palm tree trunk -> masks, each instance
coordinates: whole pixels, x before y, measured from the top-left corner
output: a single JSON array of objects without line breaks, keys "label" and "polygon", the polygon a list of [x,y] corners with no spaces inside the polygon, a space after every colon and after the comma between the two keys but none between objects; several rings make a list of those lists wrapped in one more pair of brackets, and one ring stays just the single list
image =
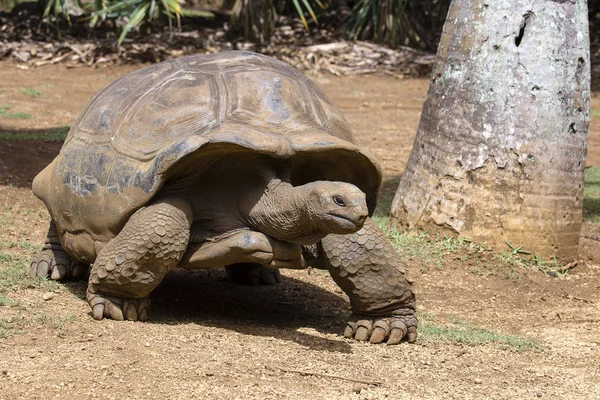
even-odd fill
[{"label": "palm tree trunk", "polygon": [[515,246],[520,245],[545,257],[555,257],[562,261],[571,261],[577,257],[582,216],[583,182],[589,121],[590,71],[587,1],[581,0],[523,1],[513,0],[454,0],[451,4],[438,50],[438,57],[412,152],[392,206],[391,224],[442,231],[506,249],[506,241]]}]

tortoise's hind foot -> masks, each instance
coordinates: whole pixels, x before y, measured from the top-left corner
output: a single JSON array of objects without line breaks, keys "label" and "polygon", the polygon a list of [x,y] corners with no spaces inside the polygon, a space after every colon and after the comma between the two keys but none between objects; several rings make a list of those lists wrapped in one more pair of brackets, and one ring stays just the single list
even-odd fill
[{"label": "tortoise's hind foot", "polygon": [[70,278],[84,278],[89,271],[89,266],[71,257],[63,248],[60,242],[55,223],[52,220],[49,225],[47,235],[44,246],[41,252],[32,259],[30,273],[32,277],[48,278],[55,280],[60,280]]},{"label": "tortoise's hind foot", "polygon": [[278,269],[268,268],[260,264],[236,264],[225,267],[227,275],[231,280],[237,283],[254,286],[259,285],[274,285],[282,281],[281,275]]},{"label": "tortoise's hind foot", "polygon": [[49,278],[55,280],[61,280],[71,278],[79,279],[83,278],[87,275],[89,268],[86,264],[80,262],[74,259],[61,248],[57,248],[53,247],[43,249],[38,255],[34,257],[31,263],[31,269],[30,274],[34,277]]}]

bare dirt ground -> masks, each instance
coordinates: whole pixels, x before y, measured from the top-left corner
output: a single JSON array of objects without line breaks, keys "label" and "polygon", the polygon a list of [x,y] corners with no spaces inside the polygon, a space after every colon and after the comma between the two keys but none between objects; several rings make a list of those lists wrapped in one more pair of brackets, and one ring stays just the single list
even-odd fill
[{"label": "bare dirt ground", "polygon": [[[275,287],[245,287],[232,284],[217,271],[211,275],[176,271],[153,293],[153,320],[147,323],[92,321],[84,298],[85,284],[76,281],[58,285],[18,284],[8,294],[10,301],[0,302],[0,366],[0,399],[92,398],[121,399],[472,399],[600,399],[600,260],[598,241],[582,239],[581,257],[584,261],[566,275],[554,278],[533,269],[507,279],[497,274],[473,274],[477,266],[449,253],[440,268],[423,268],[416,256],[406,261],[415,280],[419,313],[425,331],[417,343],[386,346],[354,342],[341,337],[349,311],[345,297],[326,274],[316,271],[284,271],[284,283]],[[314,78],[345,114],[359,142],[381,159],[388,182],[395,182],[408,158],[428,85],[427,80],[400,80],[376,76],[346,77],[319,76]],[[51,67],[23,70],[12,64],[0,64],[0,121],[0,133],[30,134],[71,125],[91,95],[114,79],[138,67],[103,69]],[[32,178],[59,152],[60,142],[0,140],[0,249],[0,270],[9,268],[11,258],[1,258],[4,253],[27,259],[43,241],[49,216],[30,190]],[[454,327],[466,324],[537,344],[520,349],[497,341],[468,344],[460,340],[425,334],[426,327]],[[592,118],[588,165],[600,166],[600,115]],[[598,229],[588,224],[584,229],[585,236],[598,237]],[[595,97],[591,107],[600,111],[600,98]]]}]

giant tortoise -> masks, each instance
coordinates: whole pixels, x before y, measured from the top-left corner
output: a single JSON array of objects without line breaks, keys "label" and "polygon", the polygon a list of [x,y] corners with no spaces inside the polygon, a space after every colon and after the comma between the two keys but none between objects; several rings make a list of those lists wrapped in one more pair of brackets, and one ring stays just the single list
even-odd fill
[{"label": "giant tortoise", "polygon": [[218,54],[189,56],[152,65],[118,79],[94,96],[72,127],[58,156],[33,180],[33,192],[46,204],[52,219],[43,251],[32,261],[32,275],[58,279],[81,276],[89,271],[87,297],[94,319],[147,320],[150,293],[174,267],[197,269],[226,267],[231,278],[248,282],[276,283],[280,278],[278,268],[325,268],[350,299],[353,314],[344,333],[347,337],[391,344],[416,340],[415,300],[411,282],[397,253],[372,219],[381,178],[380,166],[370,153],[359,148],[344,117],[313,82],[286,63],[251,52],[226,52]]}]

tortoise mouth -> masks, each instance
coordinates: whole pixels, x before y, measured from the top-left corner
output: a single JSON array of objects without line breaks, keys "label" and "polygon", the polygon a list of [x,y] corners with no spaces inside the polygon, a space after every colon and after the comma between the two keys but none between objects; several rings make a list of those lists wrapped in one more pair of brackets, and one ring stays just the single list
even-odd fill
[{"label": "tortoise mouth", "polygon": [[362,227],[367,216],[352,217],[344,215],[337,213],[329,213],[325,219],[325,220],[331,224],[327,224],[330,232],[329,233],[343,234],[356,232]]}]

